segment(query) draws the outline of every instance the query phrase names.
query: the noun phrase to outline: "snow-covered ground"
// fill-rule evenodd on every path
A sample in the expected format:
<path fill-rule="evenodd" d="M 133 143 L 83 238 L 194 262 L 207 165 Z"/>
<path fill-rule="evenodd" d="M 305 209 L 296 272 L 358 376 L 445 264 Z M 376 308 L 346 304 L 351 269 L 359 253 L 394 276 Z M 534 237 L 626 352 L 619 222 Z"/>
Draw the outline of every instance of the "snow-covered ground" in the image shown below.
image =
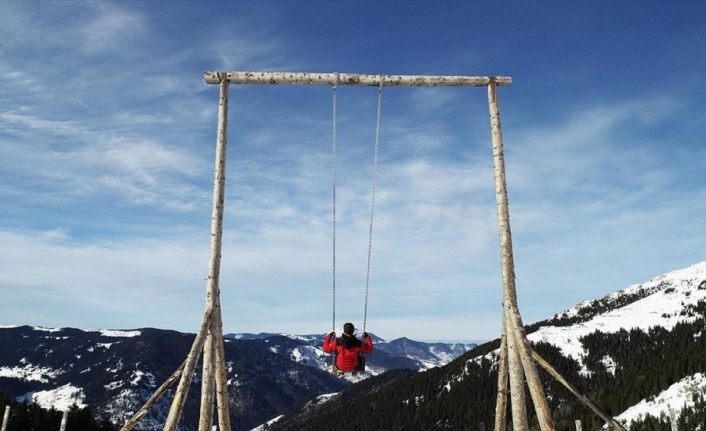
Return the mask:
<path fill-rule="evenodd" d="M 112 330 L 104 329 L 99 331 L 102 336 L 109 337 L 135 337 L 141 335 L 141 331 L 137 330 L 126 331 L 120 330 Z"/>
<path fill-rule="evenodd" d="M 665 390 L 654 397 L 640 402 L 616 417 L 619 422 L 623 424 L 629 429 L 632 421 L 642 420 L 648 415 L 657 418 L 662 416 L 669 417 L 670 409 L 673 409 L 678 419 L 682 410 L 685 406 L 691 409 L 694 405 L 692 395 L 697 394 L 706 395 L 706 376 L 700 372 L 692 376 L 689 376 L 675 383 Z"/>
<path fill-rule="evenodd" d="M 36 366 L 30 363 L 20 361 L 22 366 L 6 367 L 0 367 L 0 377 L 16 378 L 28 381 L 36 381 L 44 383 L 48 382 L 62 373 L 60 370 L 54 370 L 50 368 Z"/>
<path fill-rule="evenodd" d="M 82 389 L 71 385 L 70 383 L 54 389 L 27 393 L 22 397 L 24 400 L 33 402 L 46 409 L 53 408 L 60 411 L 68 410 L 74 404 L 81 408 L 86 407 L 85 401 L 85 396 Z"/>
<path fill-rule="evenodd" d="M 276 422 L 281 419 L 285 415 L 280 415 L 270 420 L 264 424 L 254 428 L 250 430 L 252 431 L 263 431 L 267 428 L 266 427 Z"/>

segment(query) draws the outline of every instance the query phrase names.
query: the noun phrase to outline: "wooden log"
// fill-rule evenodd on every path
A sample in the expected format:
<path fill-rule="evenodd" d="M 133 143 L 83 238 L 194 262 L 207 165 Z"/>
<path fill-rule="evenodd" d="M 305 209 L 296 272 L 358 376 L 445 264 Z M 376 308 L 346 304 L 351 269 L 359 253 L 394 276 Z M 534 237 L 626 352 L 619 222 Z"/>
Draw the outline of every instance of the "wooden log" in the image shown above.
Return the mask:
<path fill-rule="evenodd" d="M 498 378 L 495 417 L 494 431 L 505 431 L 506 427 L 508 387 L 509 382 L 508 369 L 508 360 L 507 339 L 504 316 L 502 320 L 501 339 L 501 343 L 498 362 Z"/>
<path fill-rule="evenodd" d="M 513 431 L 526 431 L 529 429 L 528 425 L 525 396 L 525 380 L 515 334 L 511 331 L 507 331 L 508 359 L 509 377 L 510 397 L 512 412 Z M 509 326 L 509 317 L 506 310 L 505 319 L 507 329 Z"/>
<path fill-rule="evenodd" d="M 331 85 L 335 83 L 339 85 L 372 86 L 379 86 L 382 82 L 384 86 L 429 86 L 433 87 L 442 86 L 486 86 L 493 80 L 498 86 L 509 86 L 512 82 L 511 77 L 497 76 L 443 76 L 421 75 L 377 75 L 346 73 L 281 72 L 270 72 L 238 71 L 226 72 L 206 71 L 204 75 L 205 83 L 210 84 L 220 84 L 224 79 L 233 84 L 265 84 L 269 85 L 288 84 L 319 85 Z"/>
<path fill-rule="evenodd" d="M 62 418 L 60 425 L 60 431 L 64 431 L 66 430 L 68 415 L 68 410 L 64 410 L 66 411 L 63 411 Z"/>
<path fill-rule="evenodd" d="M 212 414 L 213 410 L 215 379 L 214 337 L 211 329 L 207 336 L 204 344 L 202 366 L 202 376 L 201 399 L 199 419 L 199 431 L 210 431 L 212 426 L 213 418 Z"/>
<path fill-rule="evenodd" d="M 592 410 L 616 431 L 626 431 L 625 428 L 616 421 L 605 411 L 589 398 L 581 394 L 577 388 L 570 383 L 553 367 L 535 351 L 532 351 L 532 356 L 535 362 L 548 372 L 547 373 L 564 386 L 581 401 L 581 402 Z"/>
<path fill-rule="evenodd" d="M 582 424 L 581 420 L 575 420 L 575 423 L 576 431 L 582 431 Z"/>
<path fill-rule="evenodd" d="M 218 305 L 215 325 L 217 325 L 215 349 L 215 370 L 216 392 L 217 410 L 218 416 L 219 430 L 230 431 L 231 427 L 230 418 L 227 377 L 225 362 L 224 344 L 222 334 L 222 322 L 220 310 L 220 301 L 218 301 Z"/>
<path fill-rule="evenodd" d="M 523 324 L 516 306 L 514 306 L 514 311 L 511 315 L 510 321 L 512 322 L 513 330 L 517 344 L 521 362 L 525 375 L 541 431 L 554 431 L 554 426 L 550 410 L 535 363 L 531 355 L 531 349 L 527 339 Z"/>
<path fill-rule="evenodd" d="M 6 431 L 8 426 L 10 411 L 10 405 L 6 405 L 5 408 L 2 424 L 0 430 L 1 431 Z"/>
<path fill-rule="evenodd" d="M 173 384 L 180 376 L 184 369 L 186 361 L 184 361 L 172 374 L 151 396 L 145 403 L 123 426 L 119 431 L 131 431 L 139 422 L 153 407 L 161 397 Z"/>
<path fill-rule="evenodd" d="M 220 300 L 220 289 L 219 285 L 222 241 L 223 220 L 224 208 L 228 113 L 228 95 L 229 81 L 221 80 L 220 86 L 215 165 L 211 228 L 211 247 L 209 257 L 209 268 L 207 288 L 207 299 L 210 303 L 214 314 L 211 331 L 213 335 L 214 353 L 213 357 L 217 407 L 220 431 L 230 431 L 230 414 L 227 390 L 227 382 L 222 331 L 222 322 Z"/>
<path fill-rule="evenodd" d="M 181 375 L 168 415 L 164 428 L 165 431 L 175 431 L 177 427 L 183 408 L 196 365 L 201 353 L 208 329 L 211 322 L 212 310 L 207 309 L 204 316 L 200 329 L 196 336 L 185 361 L 184 369 Z"/>
<path fill-rule="evenodd" d="M 497 81 L 491 77 L 488 87 L 488 97 L 492 138 L 494 171 L 500 244 L 503 285 L 503 298 L 508 337 L 508 347 L 514 338 L 522 365 L 528 384 L 540 427 L 542 431 L 553 431 L 554 427 L 549 408 L 530 351 L 517 304 L 513 255 L 506 182 L 501 123 L 497 94 Z M 512 382 L 513 374 L 512 361 L 510 361 L 511 400 L 515 395 L 515 389 Z"/>

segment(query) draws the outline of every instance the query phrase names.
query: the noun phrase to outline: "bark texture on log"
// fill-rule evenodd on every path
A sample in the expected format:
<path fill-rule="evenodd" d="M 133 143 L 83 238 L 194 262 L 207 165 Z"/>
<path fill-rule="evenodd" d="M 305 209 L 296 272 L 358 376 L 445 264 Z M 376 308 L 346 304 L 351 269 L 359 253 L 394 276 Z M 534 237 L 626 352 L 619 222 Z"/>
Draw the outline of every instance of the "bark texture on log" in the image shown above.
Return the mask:
<path fill-rule="evenodd" d="M 224 72 L 206 71 L 204 75 L 205 82 L 209 84 L 220 84 L 223 79 L 233 84 L 264 84 L 268 85 L 287 84 L 320 85 L 331 85 L 335 83 L 339 85 L 376 86 L 382 84 L 386 86 L 486 86 L 492 81 L 501 86 L 509 86 L 512 82 L 511 77 L 497 76 L 447 76 L 415 75 L 379 75 L 344 73 L 285 72 L 265 72 L 243 71 Z"/>
<path fill-rule="evenodd" d="M 529 429 L 528 425 L 525 395 L 525 381 L 516 339 L 515 335 L 511 330 L 506 331 L 508 347 L 509 382 L 513 424 L 513 431 L 526 431 Z M 510 328 L 509 317 L 506 310 L 505 320 L 507 328 Z"/>
<path fill-rule="evenodd" d="M 214 338 L 213 333 L 210 329 L 204 344 L 202 367 L 202 379 L 200 409 L 198 431 L 212 431 L 215 378 L 215 371 L 214 362 L 215 356 L 214 347 Z"/>
<path fill-rule="evenodd" d="M 227 383 L 222 332 L 222 320 L 220 300 L 220 271 L 225 191 L 226 156 L 228 116 L 228 94 L 229 84 L 228 80 L 222 80 L 220 84 L 216 157 L 216 163 L 214 177 L 213 211 L 211 231 L 212 235 L 212 243 L 210 252 L 207 297 L 214 313 L 211 327 L 214 340 L 214 350 L 213 361 L 219 422 L 219 429 L 223 431 L 230 431 L 229 401 L 227 391 Z"/>
<path fill-rule="evenodd" d="M 218 416 L 219 430 L 224 430 L 229 431 L 231 428 L 229 404 L 227 378 L 225 363 L 224 344 L 222 334 L 222 322 L 219 304 L 216 320 L 214 323 L 217 327 L 217 340 L 215 346 L 215 374 L 216 390 L 217 412 Z"/>
<path fill-rule="evenodd" d="M 220 319 L 220 288 L 221 252 L 223 241 L 223 212 L 225 200 L 226 148 L 228 140 L 228 81 L 220 81 L 220 91 L 218 101 L 218 129 L 216 135 L 216 149 L 215 164 L 213 176 L 213 205 L 211 211 L 211 243 L 208 260 L 208 275 L 206 287 L 206 306 L 213 313 L 207 339 L 204 348 L 203 371 L 204 377 L 201 388 L 201 411 L 199 419 L 199 431 L 210 431 L 213 417 L 214 388 L 218 373 L 216 361 L 216 354 L 217 344 L 221 344 L 222 351 L 223 340 L 219 323 Z"/>

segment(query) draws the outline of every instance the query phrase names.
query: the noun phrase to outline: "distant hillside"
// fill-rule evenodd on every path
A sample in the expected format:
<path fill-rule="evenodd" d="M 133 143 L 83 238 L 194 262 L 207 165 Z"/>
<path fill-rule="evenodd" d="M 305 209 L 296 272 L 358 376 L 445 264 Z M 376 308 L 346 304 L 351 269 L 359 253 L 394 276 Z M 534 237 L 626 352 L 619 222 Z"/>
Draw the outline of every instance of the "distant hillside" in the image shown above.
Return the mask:
<path fill-rule="evenodd" d="M 570 381 L 633 430 L 669 430 L 666 419 L 667 408 L 671 406 L 680 418 L 680 429 L 696 430 L 706 424 L 706 376 L 706 261 L 685 269 L 662 275 L 646 283 L 629 287 L 600 299 L 583 303 L 548 320 L 531 326 L 529 338 L 535 349 Z M 481 421 L 490 429 L 493 422 L 497 375 L 496 364 L 499 339 L 472 350 L 445 366 L 414 374 L 383 376 L 385 382 L 366 391 L 353 387 L 283 417 L 262 429 L 281 430 L 327 430 L 333 422 L 340 430 L 375 430 L 385 423 L 385 429 L 477 429 Z M 604 424 L 562 387 L 542 373 L 543 380 L 558 430 L 574 430 L 574 419 L 582 420 L 585 430 L 598 430 Z"/>
<path fill-rule="evenodd" d="M 90 405 L 100 416 L 110 419 L 113 423 L 122 424 L 132 411 L 136 411 L 162 382 L 176 369 L 186 356 L 195 335 L 149 328 L 127 331 L 86 331 L 68 328 L 55 329 L 23 326 L 0 329 L 0 390 L 16 398 L 25 398 L 46 407 L 66 408 L 75 402 L 80 406 Z M 231 410 L 235 430 L 247 430 L 301 400 L 323 393 L 339 391 L 349 384 L 326 372 L 296 363 L 270 351 L 267 345 L 257 340 L 228 341 L 225 346 Z M 182 423 L 182 430 L 195 429 L 200 389 L 200 378 L 197 372 L 188 398 Z M 168 392 L 142 423 L 143 429 L 162 429 L 172 394 Z"/>

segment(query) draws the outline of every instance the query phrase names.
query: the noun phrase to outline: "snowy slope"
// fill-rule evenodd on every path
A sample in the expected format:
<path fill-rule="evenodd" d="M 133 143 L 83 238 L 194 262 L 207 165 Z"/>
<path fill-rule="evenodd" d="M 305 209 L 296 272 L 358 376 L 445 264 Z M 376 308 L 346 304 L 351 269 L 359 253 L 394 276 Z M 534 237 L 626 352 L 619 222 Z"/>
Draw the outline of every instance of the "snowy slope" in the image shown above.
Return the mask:
<path fill-rule="evenodd" d="M 675 416 L 679 417 L 681 412 L 684 407 L 694 407 L 693 395 L 698 394 L 706 394 L 706 376 L 700 372 L 692 376 L 689 376 L 675 383 L 651 399 L 642 401 L 616 417 L 618 421 L 625 424 L 628 429 L 632 429 L 631 425 L 633 421 L 643 419 L 648 415 L 658 418 L 662 416 L 669 417 L 671 409 L 675 412 Z"/>
<path fill-rule="evenodd" d="M 689 267 L 660 275 L 644 283 L 633 285 L 596 300 L 582 302 L 544 322 L 540 322 L 539 327 L 527 336 L 532 343 L 545 342 L 558 348 L 563 355 L 576 360 L 581 367 L 579 373 L 586 378 L 592 375 L 584 361 L 588 353 L 581 340 L 585 336 L 599 332 L 606 334 L 616 333 L 622 330 L 638 329 L 646 332 L 651 328 L 660 327 L 670 331 L 679 323 L 688 323 L 704 319 L 704 302 L 706 298 L 706 262 L 701 262 Z M 694 392 L 706 397 L 706 388 L 703 375 L 697 374 L 686 377 L 668 389 L 648 400 L 643 400 L 617 417 L 624 423 L 643 418 L 648 413 L 655 418 L 668 413 L 669 406 L 674 408 L 678 417 L 687 397 Z M 438 392 L 448 392 L 466 378 L 466 369 L 459 374 L 454 375 L 447 381 L 439 383 Z M 478 364 L 483 360 L 497 362 L 498 349 L 467 360 Z M 610 374 L 615 374 L 615 361 L 609 356 L 604 356 L 600 362 Z M 702 337 L 702 333 L 695 333 L 693 337 Z"/>
<path fill-rule="evenodd" d="M 595 301 L 585 302 L 555 316 L 555 320 L 577 318 L 587 320 L 567 326 L 543 326 L 527 337 L 532 342 L 542 341 L 557 346 L 564 355 L 572 358 L 582 364 L 585 353 L 580 338 L 597 331 L 605 333 L 614 333 L 622 329 L 629 330 L 635 328 L 643 330 L 658 326 L 670 330 L 679 322 L 692 322 L 700 316 L 689 312 L 700 301 L 706 300 L 706 261 L 686 268 L 661 275 L 643 284 L 634 285 Z M 606 367 L 610 368 L 610 359 L 606 357 Z M 608 310 L 600 313 L 595 310 Z"/>

